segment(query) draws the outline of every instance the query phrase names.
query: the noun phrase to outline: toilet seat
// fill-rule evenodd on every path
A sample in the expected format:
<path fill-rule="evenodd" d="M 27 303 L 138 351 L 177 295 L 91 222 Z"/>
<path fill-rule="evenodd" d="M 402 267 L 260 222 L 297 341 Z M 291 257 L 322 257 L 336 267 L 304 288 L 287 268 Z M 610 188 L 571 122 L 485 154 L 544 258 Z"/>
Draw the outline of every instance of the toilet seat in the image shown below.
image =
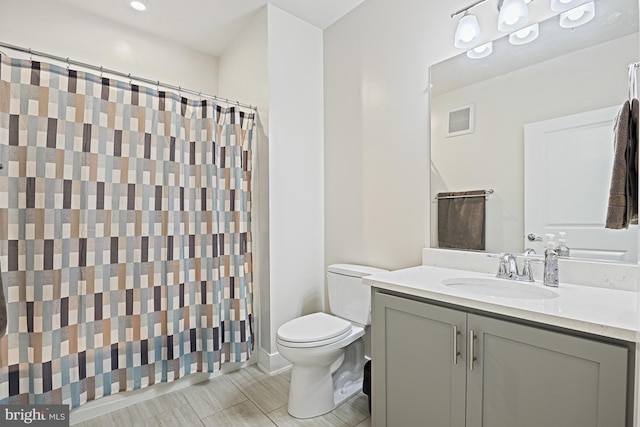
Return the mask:
<path fill-rule="evenodd" d="M 287 322 L 278 329 L 277 335 L 277 339 L 281 345 L 299 348 L 324 346 L 341 340 L 350 335 L 352 327 L 351 323 L 343 319 L 322 312 L 318 312 L 300 317 Z"/>

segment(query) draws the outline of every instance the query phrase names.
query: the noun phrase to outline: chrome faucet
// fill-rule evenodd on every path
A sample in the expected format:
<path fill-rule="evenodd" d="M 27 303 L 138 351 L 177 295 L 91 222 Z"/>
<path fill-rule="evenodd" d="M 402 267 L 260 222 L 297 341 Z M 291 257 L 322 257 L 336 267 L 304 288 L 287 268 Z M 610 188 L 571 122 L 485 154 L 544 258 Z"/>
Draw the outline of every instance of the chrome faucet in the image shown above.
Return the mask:
<path fill-rule="evenodd" d="M 521 275 L 518 266 L 516 256 L 509 253 L 501 255 L 498 270 L 496 277 L 519 281 L 526 281 L 533 282 L 534 280 L 529 258 L 525 258 Z M 536 252 L 528 249 L 524 255 L 529 255 Z"/>

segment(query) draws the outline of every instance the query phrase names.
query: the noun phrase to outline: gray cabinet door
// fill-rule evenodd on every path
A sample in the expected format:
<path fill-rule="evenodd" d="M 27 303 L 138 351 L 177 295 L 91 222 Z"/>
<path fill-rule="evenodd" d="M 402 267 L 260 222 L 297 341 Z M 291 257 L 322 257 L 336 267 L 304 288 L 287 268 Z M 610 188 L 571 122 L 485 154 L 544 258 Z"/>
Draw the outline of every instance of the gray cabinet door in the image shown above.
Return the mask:
<path fill-rule="evenodd" d="M 374 426 L 379 427 L 463 427 L 465 423 L 465 395 L 466 313 L 374 292 L 373 299 L 372 334 L 372 406 Z M 459 333 L 456 340 L 459 355 L 454 362 L 454 326 Z"/>
<path fill-rule="evenodd" d="M 476 315 L 468 314 L 468 329 L 478 337 L 474 340 L 475 358 L 474 369 L 467 372 L 467 427 L 624 427 L 626 414 L 627 378 L 627 348 Z"/>

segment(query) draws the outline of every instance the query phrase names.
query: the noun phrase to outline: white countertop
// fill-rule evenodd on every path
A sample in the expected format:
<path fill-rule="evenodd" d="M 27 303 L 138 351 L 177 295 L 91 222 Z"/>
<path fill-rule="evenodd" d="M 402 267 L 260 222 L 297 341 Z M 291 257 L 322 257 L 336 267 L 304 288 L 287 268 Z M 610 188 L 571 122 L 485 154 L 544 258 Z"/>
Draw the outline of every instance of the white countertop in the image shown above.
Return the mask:
<path fill-rule="evenodd" d="M 559 296 L 548 299 L 527 299 L 500 297 L 472 293 L 443 285 L 442 280 L 454 278 L 479 278 L 500 280 L 491 274 L 429 266 L 419 266 L 405 269 L 371 275 L 363 278 L 363 283 L 373 287 L 471 308 L 535 322 L 632 342 L 636 341 L 638 319 L 637 306 L 637 292 L 560 283 L 558 288 L 546 287 L 539 281 L 529 283 L 517 282 L 519 286 L 530 286 L 555 291 Z M 505 279 L 505 283 L 515 283 Z"/>

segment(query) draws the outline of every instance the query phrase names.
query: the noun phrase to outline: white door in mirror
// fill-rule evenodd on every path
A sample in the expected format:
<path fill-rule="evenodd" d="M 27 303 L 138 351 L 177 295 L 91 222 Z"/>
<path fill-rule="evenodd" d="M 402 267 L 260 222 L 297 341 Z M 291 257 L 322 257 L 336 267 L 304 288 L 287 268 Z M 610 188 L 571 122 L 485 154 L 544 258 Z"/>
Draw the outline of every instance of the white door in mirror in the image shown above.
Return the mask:
<path fill-rule="evenodd" d="M 534 248 L 539 255 L 544 251 L 544 241 L 530 241 L 527 236 L 531 234 L 542 236 L 551 233 L 557 235 L 561 231 L 565 231 L 571 257 L 609 260 L 625 262 L 637 262 L 637 225 L 625 230 L 612 230 L 604 228 L 612 170 L 614 121 L 620 107 L 614 106 L 525 125 L 524 130 L 525 167 L 524 178 L 525 183 L 524 218 L 524 248 Z"/>

